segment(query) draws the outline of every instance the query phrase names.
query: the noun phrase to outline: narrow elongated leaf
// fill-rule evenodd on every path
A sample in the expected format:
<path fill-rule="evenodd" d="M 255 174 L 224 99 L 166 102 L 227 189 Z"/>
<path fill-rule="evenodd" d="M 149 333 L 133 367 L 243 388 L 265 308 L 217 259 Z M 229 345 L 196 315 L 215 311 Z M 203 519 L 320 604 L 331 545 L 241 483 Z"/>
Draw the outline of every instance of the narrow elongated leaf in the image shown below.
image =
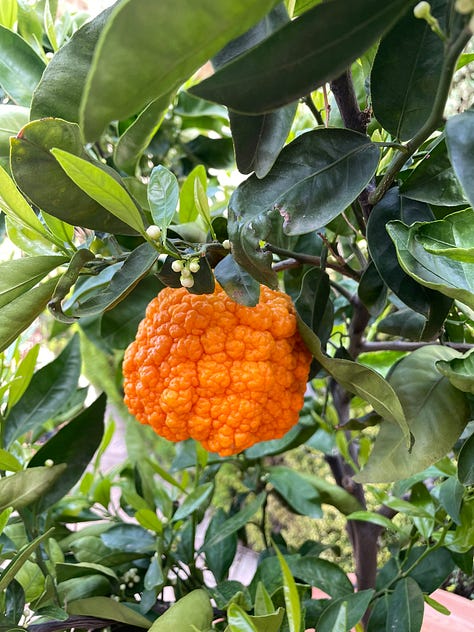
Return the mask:
<path fill-rule="evenodd" d="M 144 234 L 144 225 L 138 207 L 126 190 L 117 180 L 99 167 L 86 160 L 61 149 L 55 148 L 51 152 L 69 178 L 90 197 L 124 223 L 140 233 Z"/>
<path fill-rule="evenodd" d="M 262 492 L 239 512 L 224 522 L 219 533 L 208 540 L 200 549 L 200 551 L 204 551 L 209 548 L 220 542 L 231 534 L 236 532 L 246 524 L 255 513 L 259 510 L 263 503 L 265 498 L 265 493 Z"/>
<path fill-rule="evenodd" d="M 107 286 L 99 293 L 83 301 L 79 300 L 73 307 L 74 315 L 81 316 L 88 316 L 96 314 L 109 309 L 116 303 L 126 297 L 134 288 L 137 284 L 148 272 L 158 258 L 158 252 L 151 246 L 147 242 L 137 247 L 128 257 L 121 268 L 115 273 Z"/>
<path fill-rule="evenodd" d="M 45 63 L 21 36 L 4 26 L 0 26 L 0 47 L 2 54 L 0 58 L 0 85 L 16 104 L 29 107 L 33 91 L 40 80 L 45 67 Z"/>
<path fill-rule="evenodd" d="M 452 448 L 465 426 L 469 418 L 469 407 L 465 395 L 451 384 L 447 378 L 440 374 L 435 365 L 438 360 L 448 360 L 459 357 L 459 353 L 447 347 L 435 346 L 427 346 L 413 352 L 399 361 L 392 372 L 389 381 L 401 401 L 414 442 L 411 451 L 408 450 L 398 426 L 382 422 L 373 450 L 365 467 L 355 478 L 359 482 L 385 482 L 403 479 L 423 470 L 444 456 Z"/>
<path fill-rule="evenodd" d="M 39 536 L 32 541 L 20 548 L 14 557 L 2 571 L 0 574 L 0 591 L 3 591 L 17 575 L 19 571 L 35 550 L 41 543 L 51 537 L 51 536 L 54 531 L 54 527 L 52 527 L 43 534 Z"/>
<path fill-rule="evenodd" d="M 33 469 L 21 471 L 0 480 L 0 512 L 9 507 L 14 507 L 15 510 L 19 510 L 31 504 L 41 498 L 56 481 L 63 475 L 66 468 L 64 465 L 58 465 L 51 467 L 44 467 L 44 460 L 42 466 L 38 466 Z"/>
<path fill-rule="evenodd" d="M 5 0 L 1 3 L 0 10 L 0 24 L 7 28 L 12 29 L 15 24 L 17 20 L 18 12 L 18 7 L 17 0 Z"/>
<path fill-rule="evenodd" d="M 272 112 L 260 115 L 248 116 L 230 111 L 229 118 L 234 146 L 237 166 L 240 172 L 246 174 L 255 171 L 257 177 L 261 178 L 265 176 L 272 166 L 287 138 L 296 112 L 297 103 L 293 103 Z M 233 59 L 259 43 L 278 28 L 290 20 L 284 4 L 280 3 L 263 19 L 245 34 L 229 43 L 213 60 L 214 67 L 218 69 Z"/>
<path fill-rule="evenodd" d="M 67 257 L 55 256 L 39 256 L 37 257 L 22 258 L 0 263 L 0 308 L 4 307 L 5 305 L 33 287 L 55 268 L 67 261 Z"/>
<path fill-rule="evenodd" d="M 446 128 L 446 141 L 450 159 L 454 171 L 462 186 L 471 206 L 474 206 L 474 168 L 472 164 L 472 157 L 474 149 L 474 110 L 468 110 L 460 114 L 452 117 L 447 121 Z"/>
<path fill-rule="evenodd" d="M 322 353 L 320 341 L 300 318 L 298 324 L 301 335 L 312 354 L 330 375 L 349 391 L 358 395 L 371 404 L 375 411 L 385 418 L 390 420 L 395 428 L 404 438 L 405 447 L 411 443 L 410 432 L 400 400 L 392 386 L 376 372 L 369 368 L 352 361 L 328 357 Z"/>
<path fill-rule="evenodd" d="M 250 616 L 241 608 L 235 603 L 231 603 L 229 607 L 227 612 L 228 622 L 229 628 L 231 632 L 258 632 L 258 630 L 253 623 Z"/>
<path fill-rule="evenodd" d="M 28 123 L 29 117 L 29 109 L 25 107 L 8 104 L 2 104 L 0 111 L 0 156 L 9 157 L 10 147 L 10 137 L 15 136 L 24 125 Z"/>
<path fill-rule="evenodd" d="M 420 327 L 419 339 L 431 339 L 439 330 L 451 306 L 451 302 L 440 294 L 424 287 L 405 272 L 398 261 L 395 246 L 386 229 L 387 223 L 396 219 L 401 220 L 407 224 L 411 224 L 416 221 L 429 221 L 434 219 L 432 212 L 426 204 L 410 200 L 400 196 L 397 188 L 392 188 L 373 209 L 367 227 L 367 236 L 370 253 L 374 263 L 380 275 L 389 288 L 409 307 L 424 316 L 426 320 L 425 325 Z"/>
<path fill-rule="evenodd" d="M 31 107 L 31 120 L 47 117 L 54 117 L 77 123 L 79 122 L 79 107 L 98 38 L 112 12 L 110 7 L 78 29 L 66 43 L 56 52 L 46 68 L 41 79 L 34 92 Z M 73 67 L 74 72 L 70 72 Z"/>
<path fill-rule="evenodd" d="M 88 195 L 68 177 L 51 153 L 51 148 L 58 148 L 72 154 L 86 158 L 89 165 L 94 168 L 84 151 L 82 135 L 77 124 L 54 118 L 47 118 L 31 122 L 21 130 L 16 138 L 11 139 L 11 169 L 16 182 L 24 194 L 37 206 L 48 213 L 73 225 L 77 225 L 105 232 L 113 232 L 121 234 L 136 234 L 127 224 L 120 221 L 103 206 Z M 107 166 L 96 162 L 96 169 L 120 181 L 118 174 Z"/>
<path fill-rule="evenodd" d="M 207 178 L 206 171 L 203 165 L 197 165 L 189 174 L 182 185 L 180 192 L 179 207 L 179 217 L 180 223 L 191 222 L 195 220 L 198 216 L 198 212 L 194 200 L 195 180 L 199 179 L 203 188 L 205 188 L 207 184 Z"/>
<path fill-rule="evenodd" d="M 195 511 L 196 511 L 208 505 L 214 489 L 213 483 L 204 483 L 192 491 L 187 497 L 183 503 L 176 511 L 173 516 L 173 521 L 181 520 L 185 518 Z"/>
<path fill-rule="evenodd" d="M 296 584 L 291 571 L 286 560 L 274 543 L 273 545 L 280 565 L 283 578 L 283 591 L 286 608 L 286 613 L 288 621 L 289 632 L 300 632 L 301 622 L 301 604 Z"/>
<path fill-rule="evenodd" d="M 48 280 L 22 294 L 14 300 L 5 305 L 0 311 L 0 352 L 5 349 L 42 313 L 51 297 L 58 280 L 57 276 Z"/>
<path fill-rule="evenodd" d="M 349 4 L 343 0 L 335 0 L 328 3 L 323 2 L 281 28 L 247 53 L 232 61 L 205 81 L 192 88 L 191 92 L 203 98 L 221 103 L 238 112 L 252 114 L 268 112 L 308 94 L 318 87 L 342 74 L 350 64 L 374 43 L 398 18 L 411 4 L 406 0 L 393 0 L 381 3 L 376 0 L 354 0 Z"/>
<path fill-rule="evenodd" d="M 170 171 L 161 165 L 154 167 L 150 175 L 148 186 L 148 199 L 154 223 L 160 227 L 162 231 L 165 231 L 171 223 L 175 214 L 177 208 L 179 197 L 179 185 L 176 176 Z"/>
<path fill-rule="evenodd" d="M 33 377 L 28 388 L 15 406 L 10 410 L 5 423 L 4 438 L 8 447 L 14 440 L 29 431 L 39 427 L 54 415 L 62 406 L 65 400 L 76 387 L 81 368 L 81 358 L 79 344 L 79 338 L 75 335 L 57 358 L 39 370 Z"/>
<path fill-rule="evenodd" d="M 387 230 L 395 245 L 398 259 L 404 271 L 421 284 L 431 289 L 436 290 L 453 299 L 459 300 L 474 310 L 474 263 L 466 263 L 447 257 L 432 254 L 426 250 L 418 236 L 419 231 L 424 224 L 417 222 L 410 227 L 399 221 L 392 221 L 387 226 Z"/>
<path fill-rule="evenodd" d="M 206 562 L 207 566 L 212 572 L 218 584 L 226 578 L 229 569 L 235 557 L 237 546 L 237 534 L 234 532 L 220 542 L 214 545 L 206 550 Z M 218 534 L 226 519 L 226 514 L 220 507 L 214 514 L 206 531 L 205 540 L 209 540 Z"/>
<path fill-rule="evenodd" d="M 431 112 L 433 101 L 437 91 L 444 58 L 444 48 L 442 40 L 431 28 L 426 20 L 416 18 L 410 10 L 381 41 L 375 57 L 371 75 L 371 93 L 375 117 L 396 139 L 409 140 L 426 121 Z M 438 18 L 446 12 L 447 0 L 436 0 L 431 5 L 432 14 Z"/>
<path fill-rule="evenodd" d="M 178 0 L 173 4 L 157 2 L 153 0 L 125 0 L 114 7 L 106 27 L 99 38 L 85 87 L 80 112 L 82 124 L 87 141 L 95 140 L 111 120 L 122 119 L 140 112 L 147 104 L 163 95 L 172 94 L 186 79 L 209 59 L 229 41 L 247 30 L 267 13 L 275 5 L 275 0 L 244 0 L 237 3 L 232 0 L 223 0 L 218 3 L 207 0 L 198 3 L 187 0 Z"/>
<path fill-rule="evenodd" d="M 423 620 L 424 604 L 423 594 L 419 586 L 410 576 L 397 582 L 395 589 L 388 602 L 387 623 L 387 630 L 403 630 L 407 632 L 420 632 Z"/>

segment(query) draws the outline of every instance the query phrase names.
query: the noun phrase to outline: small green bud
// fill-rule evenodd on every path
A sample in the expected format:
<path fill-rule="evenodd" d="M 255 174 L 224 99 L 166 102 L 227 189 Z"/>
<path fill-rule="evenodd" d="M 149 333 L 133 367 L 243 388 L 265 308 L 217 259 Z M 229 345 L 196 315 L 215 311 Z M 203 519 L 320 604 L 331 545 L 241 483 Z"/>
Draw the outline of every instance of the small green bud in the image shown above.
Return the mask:
<path fill-rule="evenodd" d="M 414 7 L 413 12 L 414 16 L 419 19 L 423 19 L 428 20 L 431 14 L 431 7 L 430 3 L 425 1 L 421 1 Z"/>

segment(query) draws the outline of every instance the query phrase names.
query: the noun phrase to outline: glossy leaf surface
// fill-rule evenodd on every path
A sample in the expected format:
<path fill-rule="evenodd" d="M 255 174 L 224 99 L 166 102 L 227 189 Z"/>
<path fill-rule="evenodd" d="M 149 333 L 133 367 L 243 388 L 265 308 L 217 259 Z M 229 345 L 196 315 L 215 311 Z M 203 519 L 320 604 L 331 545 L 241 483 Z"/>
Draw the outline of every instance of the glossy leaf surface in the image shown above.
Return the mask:
<path fill-rule="evenodd" d="M 393 0 L 381 4 L 376 0 L 354 0 L 349 5 L 343 0 L 334 0 L 333 2 L 320 4 L 280 29 L 247 53 L 228 64 L 215 74 L 190 91 L 203 98 L 219 102 L 238 112 L 252 114 L 269 112 L 310 93 L 318 87 L 342 74 L 350 64 L 375 42 L 408 7 L 410 3 L 405 0 Z"/>
<path fill-rule="evenodd" d="M 228 295 L 236 302 L 251 307 L 257 305 L 259 301 L 260 291 L 260 286 L 247 271 L 236 262 L 232 254 L 229 254 L 216 265 L 214 272 L 216 279 Z"/>
<path fill-rule="evenodd" d="M 0 263 L 0 309 L 19 296 L 33 287 L 40 281 L 50 272 L 67 261 L 67 257 L 55 256 L 40 256 L 34 257 L 17 259 Z"/>
<path fill-rule="evenodd" d="M 474 435 L 471 435 L 464 443 L 460 451 L 458 458 L 458 478 L 463 485 L 474 485 Z"/>
<path fill-rule="evenodd" d="M 318 622 L 318 632 L 331 632 L 338 629 L 337 624 L 338 619 L 341 619 L 341 625 L 340 629 L 346 632 L 352 629 L 360 620 L 364 614 L 374 593 L 374 590 L 363 590 L 358 592 L 352 593 L 332 600 L 321 616 Z"/>
<path fill-rule="evenodd" d="M 452 166 L 456 175 L 459 180 L 468 199 L 471 205 L 474 206 L 474 169 L 472 163 L 472 157 L 474 149 L 474 110 L 468 110 L 460 114 L 451 118 L 447 121 L 446 128 L 446 142 Z"/>
<path fill-rule="evenodd" d="M 172 93 L 191 75 L 229 41 L 247 30 L 271 9 L 276 0 L 245 0 L 236 4 L 233 0 L 223 0 L 217 4 L 208 0 L 198 3 L 180 0 L 172 4 L 157 3 L 153 0 L 127 0 L 115 6 L 106 27 L 99 38 L 85 88 L 80 111 L 81 123 L 88 141 L 95 140 L 110 121 L 125 118 L 139 112 L 152 101 L 163 95 Z"/>
<path fill-rule="evenodd" d="M 440 374 L 435 365 L 438 360 L 449 360 L 458 356 L 458 352 L 446 347 L 434 346 L 427 346 L 413 352 L 398 363 L 391 374 L 389 381 L 401 401 L 414 442 L 410 452 L 399 429 L 395 424 L 382 423 L 367 465 L 355 478 L 360 482 L 385 482 L 403 479 L 421 471 L 441 458 L 451 449 L 467 423 L 469 416 L 469 408 L 465 395 L 451 384 L 447 378 Z"/>
<path fill-rule="evenodd" d="M 46 64 L 20 35 L 0 24 L 0 47 L 2 54 L 0 58 L 0 85 L 16 104 L 28 107 L 31 101 L 33 91 L 40 80 Z"/>
<path fill-rule="evenodd" d="M 9 140 L 11 136 L 15 136 L 24 125 L 28 123 L 29 117 L 29 109 L 25 107 L 11 104 L 2 104 L 0 111 L 0 156 L 8 157 L 10 149 Z"/>
<path fill-rule="evenodd" d="M 412 578 L 408 577 L 397 582 L 395 589 L 389 600 L 387 616 L 387 629 L 399 630 L 406 630 L 406 632 L 419 632 L 423 621 L 424 603 L 422 590 Z"/>

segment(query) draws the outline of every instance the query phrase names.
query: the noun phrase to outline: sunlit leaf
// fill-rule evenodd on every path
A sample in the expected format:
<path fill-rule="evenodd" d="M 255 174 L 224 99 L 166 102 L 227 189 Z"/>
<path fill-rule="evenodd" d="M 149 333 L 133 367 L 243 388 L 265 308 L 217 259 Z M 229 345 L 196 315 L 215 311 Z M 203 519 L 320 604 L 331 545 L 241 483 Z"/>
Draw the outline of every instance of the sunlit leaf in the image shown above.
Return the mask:
<path fill-rule="evenodd" d="M 45 63 L 21 36 L 4 26 L 0 25 L 0 48 L 2 52 L 0 59 L 0 85 L 16 104 L 29 107 L 33 91 L 40 80 L 45 67 Z"/>

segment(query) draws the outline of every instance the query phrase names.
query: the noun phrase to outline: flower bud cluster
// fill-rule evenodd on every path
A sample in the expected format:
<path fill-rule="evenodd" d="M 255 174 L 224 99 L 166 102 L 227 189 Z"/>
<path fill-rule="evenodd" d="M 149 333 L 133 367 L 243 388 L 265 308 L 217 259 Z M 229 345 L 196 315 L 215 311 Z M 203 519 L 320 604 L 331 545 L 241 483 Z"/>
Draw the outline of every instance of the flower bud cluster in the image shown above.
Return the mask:
<path fill-rule="evenodd" d="M 198 272 L 200 268 L 199 260 L 196 258 L 188 260 L 181 260 L 177 259 L 172 262 L 171 267 L 174 272 L 180 272 L 180 282 L 182 287 L 189 288 L 193 287 L 195 280 L 194 282 L 193 274 Z"/>
<path fill-rule="evenodd" d="M 140 577 L 138 573 L 137 568 L 132 567 L 125 572 L 121 578 L 122 582 L 120 585 L 120 589 L 123 593 L 126 588 L 132 588 L 140 582 Z"/>

